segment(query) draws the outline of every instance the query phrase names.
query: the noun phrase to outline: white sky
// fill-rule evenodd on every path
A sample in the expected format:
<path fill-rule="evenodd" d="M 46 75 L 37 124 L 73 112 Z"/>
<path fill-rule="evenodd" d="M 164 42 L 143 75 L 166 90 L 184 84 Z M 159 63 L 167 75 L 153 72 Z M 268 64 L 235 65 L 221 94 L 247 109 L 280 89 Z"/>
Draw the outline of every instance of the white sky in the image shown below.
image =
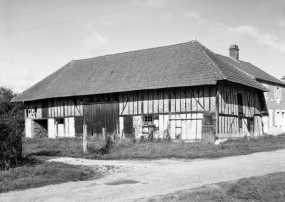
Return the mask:
<path fill-rule="evenodd" d="M 73 59 L 80 59 L 102 55 L 135 50 L 156 47 L 190 41 L 196 37 L 198 41 L 216 53 L 228 56 L 229 45 L 236 44 L 240 47 L 240 60 L 250 62 L 279 79 L 285 75 L 285 0 L 199 0 L 84 0 L 0 0 L 0 86 L 7 86 L 18 92 L 23 91 L 55 71 Z M 24 31 L 11 32 L 91 16 L 101 15 L 99 14 L 112 13 L 87 19 Z M 54 7 L 56 8 L 26 15 L 21 14 L 28 13 Z M 66 6 L 58 7 L 66 4 L 71 4 Z M 16 15 L 22 16 L 8 18 Z M 120 10 L 125 11 L 113 13 Z"/>

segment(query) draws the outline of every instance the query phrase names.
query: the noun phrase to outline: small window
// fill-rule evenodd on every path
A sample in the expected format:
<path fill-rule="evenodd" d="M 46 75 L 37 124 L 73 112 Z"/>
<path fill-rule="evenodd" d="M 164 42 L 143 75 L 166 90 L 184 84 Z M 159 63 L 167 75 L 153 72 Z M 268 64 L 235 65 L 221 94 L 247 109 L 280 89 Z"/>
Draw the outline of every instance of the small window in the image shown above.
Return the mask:
<path fill-rule="evenodd" d="M 153 120 L 154 120 L 152 115 L 148 115 L 150 116 L 144 116 L 144 124 L 148 125 L 152 125 L 153 124 Z"/>
<path fill-rule="evenodd" d="M 204 115 L 203 113 L 203 119 L 202 124 L 205 125 L 212 125 L 213 123 L 212 124 L 213 120 L 212 122 L 212 116 L 214 115 L 205 113 Z"/>
<path fill-rule="evenodd" d="M 56 123 L 59 124 L 64 124 L 64 119 L 62 118 L 58 118 L 57 120 L 56 118 Z"/>

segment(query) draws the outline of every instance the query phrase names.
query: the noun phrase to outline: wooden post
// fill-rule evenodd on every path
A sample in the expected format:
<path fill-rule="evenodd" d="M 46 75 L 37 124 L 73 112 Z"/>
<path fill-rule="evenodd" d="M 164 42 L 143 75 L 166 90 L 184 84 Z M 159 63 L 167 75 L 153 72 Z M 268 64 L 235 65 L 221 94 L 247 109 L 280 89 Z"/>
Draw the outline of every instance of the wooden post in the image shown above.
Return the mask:
<path fill-rule="evenodd" d="M 87 126 L 85 123 L 83 126 L 83 152 L 86 153 L 87 153 Z"/>
<path fill-rule="evenodd" d="M 102 130 L 102 135 L 105 140 L 107 140 L 106 132 L 106 128 L 103 127 Z"/>
<path fill-rule="evenodd" d="M 219 129 L 219 107 L 220 109 L 219 102 L 219 94 L 220 94 L 219 90 L 219 86 L 217 83 L 216 88 L 216 113 L 215 111 L 216 115 L 216 135 L 217 137 L 220 132 Z"/>

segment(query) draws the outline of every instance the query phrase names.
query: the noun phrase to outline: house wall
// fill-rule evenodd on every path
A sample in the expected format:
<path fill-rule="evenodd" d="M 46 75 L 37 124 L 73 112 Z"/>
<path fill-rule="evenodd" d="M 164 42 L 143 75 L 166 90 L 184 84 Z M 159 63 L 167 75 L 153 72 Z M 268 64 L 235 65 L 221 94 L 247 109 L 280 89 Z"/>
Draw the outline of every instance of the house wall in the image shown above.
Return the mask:
<path fill-rule="evenodd" d="M 267 105 L 268 110 L 269 112 L 268 116 L 263 117 L 262 121 L 264 125 L 265 133 L 275 135 L 280 134 L 285 132 L 285 89 L 280 86 L 279 86 L 264 82 L 261 83 L 270 90 L 269 92 L 265 92 L 264 94 Z M 281 92 L 281 96 L 277 96 L 277 87 L 279 88 Z"/>

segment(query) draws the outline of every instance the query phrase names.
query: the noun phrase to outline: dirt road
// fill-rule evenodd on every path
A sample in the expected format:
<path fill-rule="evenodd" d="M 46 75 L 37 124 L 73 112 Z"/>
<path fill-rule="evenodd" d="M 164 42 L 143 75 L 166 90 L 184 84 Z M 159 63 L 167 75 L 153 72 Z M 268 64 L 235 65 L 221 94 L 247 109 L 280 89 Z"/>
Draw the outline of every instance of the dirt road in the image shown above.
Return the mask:
<path fill-rule="evenodd" d="M 118 202 L 135 201 L 145 201 L 150 197 L 169 194 L 184 190 L 194 189 L 203 185 L 215 183 L 247 177 L 267 174 L 272 172 L 285 171 L 285 150 L 277 150 L 279 151 L 257 153 L 249 155 L 230 157 L 208 160 L 203 159 L 193 160 L 168 160 L 170 159 L 147 161 L 102 161 L 81 159 L 65 158 L 54 159 L 53 161 L 58 161 L 73 164 L 94 166 L 98 166 L 106 172 L 106 177 L 97 180 L 78 182 L 73 182 L 20 191 L 12 192 L 0 195 L 0 201 L 7 201 L 52 202 L 59 201 L 63 202 L 84 201 L 114 201 Z"/>

